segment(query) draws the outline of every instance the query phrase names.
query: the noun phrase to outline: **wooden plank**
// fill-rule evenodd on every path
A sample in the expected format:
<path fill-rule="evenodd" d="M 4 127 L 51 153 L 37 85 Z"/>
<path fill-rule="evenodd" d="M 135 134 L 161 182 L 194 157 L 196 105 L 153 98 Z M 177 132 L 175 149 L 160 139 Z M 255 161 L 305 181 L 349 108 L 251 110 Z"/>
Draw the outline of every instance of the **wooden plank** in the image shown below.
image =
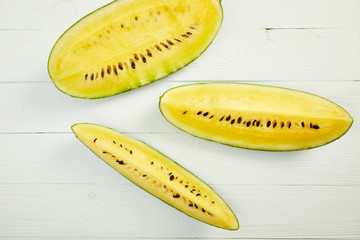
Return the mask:
<path fill-rule="evenodd" d="M 327 186 L 360 186 L 360 166 L 359 134 L 350 134 L 326 146 L 311 150 L 296 152 L 271 152 L 255 151 L 231 147 L 196 138 L 185 133 L 167 134 L 135 133 L 128 133 L 128 135 L 145 142 L 180 164 L 210 184 L 233 185 L 246 186 L 250 185 L 259 186 L 287 185 L 312 186 L 320 185 Z M 126 179 L 122 177 L 76 139 L 74 134 L 0 134 L 0 154 L 1 158 L 0 165 L 0 184 L 69 184 L 76 183 L 83 184 L 102 183 L 109 184 L 113 182 L 127 183 Z"/>
<path fill-rule="evenodd" d="M 183 239 L 190 240 L 203 240 L 208 239 L 210 238 L 156 238 L 158 240 L 170 240 L 168 239 L 175 240 L 185 240 Z M 79 237 L 64 237 L 60 238 L 56 237 L 46 237 L 46 239 L 52 239 L 52 240 L 56 239 L 60 240 L 64 239 L 69 240 L 81 240 L 85 238 Z M 115 238 L 109 237 L 86 237 L 86 239 L 93 240 L 112 240 Z M 238 237 L 236 238 L 232 238 L 234 239 L 255 240 L 274 240 L 274 238 L 246 238 Z M 125 239 L 138 240 L 151 239 L 149 238 L 127 237 L 126 237 L 116 237 L 116 239 Z M 306 238 L 306 240 L 337 240 L 333 238 L 332 238 Z M 292 240 L 301 239 L 305 239 L 300 237 L 298 238 L 277 238 L 277 240 Z M 34 238 L 30 237 L 30 238 L 26 237 L 26 240 L 39 240 L 39 238 Z M 22 238 L 12 237 L 11 240 L 22 240 L 25 238 Z M 225 238 L 211 238 L 210 239 L 214 240 L 227 239 Z M 345 240 L 343 239 L 337 239 L 339 240 Z"/>
<path fill-rule="evenodd" d="M 225 18 L 219 34 L 208 50 L 197 60 L 182 70 L 156 83 L 111 98 L 90 100 L 72 98 L 58 91 L 52 84 L 48 76 L 46 66 L 51 47 L 59 36 L 78 19 L 112 0 L 87 1 L 83 0 L 0 0 L 0 146 L 0 239 L 244 239 L 360 239 L 360 151 L 359 147 L 360 125 L 356 119 L 360 114 L 360 27 L 360 0 L 222 0 Z M 349 132 L 340 139 L 326 146 L 306 151 L 280 153 L 255 151 L 230 147 L 196 138 L 177 129 L 164 120 L 158 109 L 158 99 L 167 89 L 185 84 L 206 81 L 231 81 L 248 82 L 287 87 L 313 93 L 327 98 L 346 108 L 356 121 Z M 241 230 L 230 232 L 205 225 L 175 210 L 136 187 L 104 163 L 77 140 L 71 132 L 70 126 L 78 122 L 93 122 L 112 127 L 151 145 L 193 172 L 213 187 L 230 205 L 240 220 Z"/>
<path fill-rule="evenodd" d="M 111 2 L 111 0 L 98 0 L 94 1 L 78 0 L 51 0 L 47 1 L 39 0 L 28 1 L 24 0 L 2 0 L 0 3 L 0 29 L 35 29 L 39 30 L 50 29 L 57 29 L 64 31 L 78 20 L 96 9 L 106 4 Z"/>
<path fill-rule="evenodd" d="M 158 240 L 170 240 L 168 239 L 175 240 L 185 240 L 183 239 L 190 240 L 203 240 L 208 239 L 210 238 L 156 238 Z M 53 240 L 57 239 L 60 240 L 64 239 L 69 240 L 81 240 L 85 238 L 79 237 L 61 237 L 63 238 L 55 237 L 46 237 L 46 239 L 50 239 Z M 86 237 L 86 239 L 93 240 L 112 240 L 115 238 L 109 237 Z M 246 238 L 238 237 L 232 239 L 236 239 L 255 240 L 274 240 L 274 238 Z M 126 237 L 116 237 L 116 239 L 125 239 L 138 240 L 151 239 L 149 238 L 127 237 Z M 334 238 L 306 238 L 306 240 L 337 240 Z M 295 238 L 277 238 L 277 240 L 294 240 L 298 239 L 302 240 L 305 239 L 300 237 L 298 238 L 293 237 Z M 26 240 L 39 240 L 39 238 L 34 238 L 30 237 L 30 238 L 26 237 Z M 22 238 L 12 237 L 11 240 L 22 240 L 25 238 Z M 211 238 L 210 239 L 214 240 L 227 239 L 225 238 Z M 340 240 L 345 240 L 343 239 L 337 239 Z"/>
<path fill-rule="evenodd" d="M 194 220 L 156 199 L 137 187 L 129 184 L 121 184 L 114 182 L 110 184 L 9 184 L 0 184 L 0 238 L 23 237 L 45 238 L 96 237 L 129 238 L 209 238 L 207 237 L 224 239 L 237 238 L 316 238 L 326 238 L 355 239 L 360 236 L 360 187 L 340 187 L 314 186 L 310 187 L 288 186 L 233 186 L 211 185 L 230 205 L 239 219 L 241 228 L 237 231 L 228 231 L 215 228 Z"/>
<path fill-rule="evenodd" d="M 277 29 L 272 28 L 266 29 L 234 29 L 224 22 L 223 27 L 214 42 L 201 57 L 180 71 L 166 78 L 171 81 L 196 80 L 208 81 L 229 80 L 257 81 L 272 80 L 294 81 L 301 80 L 343 80 L 348 81 L 360 79 L 360 47 L 360 29 Z M 62 32 L 58 31 L 32 31 L 22 30 L 16 31 L 0 31 L 0 58 L 2 78 L 0 82 L 27 82 L 50 81 L 47 71 L 47 60 L 53 45 Z"/>
<path fill-rule="evenodd" d="M 225 21 L 229 21 L 234 29 L 239 27 L 271 28 L 346 28 L 359 27 L 356 23 L 360 20 L 357 13 L 360 9 L 360 2 L 355 0 L 347 0 L 343 1 L 333 0 L 304 0 L 300 1 L 294 0 L 274 0 L 270 1 L 266 0 L 224 0 L 222 4 L 224 9 Z"/>
<path fill-rule="evenodd" d="M 70 132 L 70 126 L 75 123 L 82 122 L 92 122 L 101 124 L 116 128 L 122 131 L 131 132 L 157 132 L 170 133 L 179 131 L 166 121 L 162 116 L 158 107 L 159 98 L 167 89 L 192 82 L 170 82 L 165 79 L 141 88 L 131 91 L 109 98 L 93 100 L 81 99 L 71 97 L 59 91 L 49 82 L 19 83 L 1 83 L 0 90 L 0 133 L 47 132 Z M 360 82 L 356 81 L 334 81 L 330 82 L 316 81 L 300 81 L 294 82 L 272 81 L 265 81 L 263 82 L 254 82 L 269 85 L 287 87 L 312 93 L 326 98 L 337 103 L 344 108 L 354 117 L 360 115 L 360 101 L 358 93 L 360 92 Z M 355 121 L 352 131 L 359 132 L 359 124 Z"/>
<path fill-rule="evenodd" d="M 358 28 L 360 4 L 358 0 L 319 0 L 315 1 L 311 0 L 304 0 L 300 1 L 292 0 L 224 0 L 222 2 L 225 17 L 224 21 L 229 23 L 233 29 L 250 27 L 261 28 L 273 27 L 282 28 L 296 28 L 300 27 L 311 28 L 332 28 L 351 27 Z M 94 1 L 78 0 L 51 0 L 47 1 L 37 0 L 33 0 L 30 2 L 26 0 L 2 0 L 0 3 L 0 29 L 57 29 L 63 31 L 79 19 L 98 8 L 112 1 L 110 0 L 98 0 Z"/>

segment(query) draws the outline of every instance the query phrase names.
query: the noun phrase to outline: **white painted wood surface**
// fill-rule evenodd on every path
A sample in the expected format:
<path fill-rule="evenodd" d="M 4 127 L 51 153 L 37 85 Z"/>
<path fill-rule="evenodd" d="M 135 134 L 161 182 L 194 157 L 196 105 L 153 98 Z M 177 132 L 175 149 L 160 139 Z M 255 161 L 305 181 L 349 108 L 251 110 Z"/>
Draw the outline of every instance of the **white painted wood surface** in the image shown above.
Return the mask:
<path fill-rule="evenodd" d="M 0 0 L 0 239 L 202 239 L 360 239 L 360 127 L 359 122 L 360 108 L 360 0 L 223 0 L 225 18 L 220 33 L 207 51 L 197 60 L 177 73 L 150 85 L 113 97 L 97 100 L 85 100 L 72 98 L 58 91 L 52 84 L 47 74 L 47 58 L 54 42 L 72 23 L 93 10 L 109 2 L 105 0 Z M 326 146 L 306 151 L 278 153 L 238 149 L 198 139 L 176 129 L 163 119 L 158 109 L 158 98 L 169 88 L 185 84 L 206 81 L 236 81 L 288 87 L 313 93 L 327 98 L 343 106 L 355 119 L 354 125 L 344 137 Z M 239 218 L 241 229 L 231 232 L 211 227 L 190 218 L 137 188 L 105 164 L 81 144 L 71 133 L 70 126 L 78 122 L 92 122 L 109 126 L 148 143 L 181 164 L 210 184 L 229 204 Z"/>

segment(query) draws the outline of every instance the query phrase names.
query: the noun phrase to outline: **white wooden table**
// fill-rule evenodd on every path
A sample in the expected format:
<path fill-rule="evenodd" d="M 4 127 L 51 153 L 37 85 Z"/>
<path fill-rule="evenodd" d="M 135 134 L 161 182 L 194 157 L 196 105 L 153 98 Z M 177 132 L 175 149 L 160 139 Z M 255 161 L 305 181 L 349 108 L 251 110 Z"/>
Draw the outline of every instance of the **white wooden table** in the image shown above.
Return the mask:
<path fill-rule="evenodd" d="M 0 0 L 0 228 L 0 239 L 176 239 L 180 238 L 227 239 L 360 239 L 360 27 L 360 0 L 223 0 L 225 18 L 220 33 L 207 51 L 197 60 L 179 72 L 147 86 L 109 98 L 97 100 L 86 100 L 69 97 L 56 89 L 47 75 L 47 59 L 52 46 L 63 31 L 84 15 L 109 2 L 108 0 Z M 248 150 L 230 147 L 195 138 L 175 128 L 162 118 L 158 108 L 158 98 L 169 88 L 190 83 L 208 81 L 231 81 L 280 86 L 306 91 L 328 98 L 345 108 L 355 120 L 349 132 L 339 140 L 323 147 L 305 151 L 279 153 Z M 193 172 L 213 187 L 229 204 L 239 219 L 241 229 L 232 232 L 215 228 L 188 217 L 136 187 L 100 160 L 77 140 L 69 127 L 77 122 L 93 122 L 114 128 L 151 145 Z"/>

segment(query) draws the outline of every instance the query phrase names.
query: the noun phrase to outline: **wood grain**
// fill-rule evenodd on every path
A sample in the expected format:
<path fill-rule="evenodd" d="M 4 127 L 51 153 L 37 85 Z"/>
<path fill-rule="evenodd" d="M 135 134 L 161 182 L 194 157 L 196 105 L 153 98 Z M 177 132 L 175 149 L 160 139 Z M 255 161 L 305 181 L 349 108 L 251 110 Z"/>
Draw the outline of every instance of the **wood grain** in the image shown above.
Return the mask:
<path fill-rule="evenodd" d="M 209 48 L 200 58 L 178 72 L 167 77 L 168 81 L 211 81 L 228 80 L 257 81 L 280 80 L 287 81 L 322 80 L 332 81 L 336 80 L 351 81 L 360 79 L 360 29 L 296 29 L 268 28 L 232 29 L 225 20 L 218 36 Z M 33 30 L 29 31 L 21 30 L 2 30 L 0 34 L 0 57 L 2 77 L 0 82 L 51 82 L 47 72 L 47 60 L 52 46 L 63 31 L 55 31 Z"/>
<path fill-rule="evenodd" d="M 2 227 L 1 238 L 21 237 L 64 238 L 70 237 L 85 238 L 89 237 L 138 238 L 189 238 L 219 238 L 223 239 L 234 238 L 265 238 L 271 236 L 275 238 L 292 238 L 297 235 L 303 238 L 356 238 L 360 233 L 358 226 L 360 219 L 360 212 L 358 206 L 360 187 L 308 186 L 245 186 L 211 185 L 227 202 L 238 216 L 242 231 L 231 232 L 206 225 L 179 212 L 131 184 L 122 184 L 118 182 L 108 184 L 73 184 L 69 185 L 59 184 L 22 184 L 0 185 L 0 223 Z"/>
<path fill-rule="evenodd" d="M 242 28 L 265 28 L 269 27 L 282 28 L 358 28 L 360 4 L 358 0 L 315 0 L 304 0 L 300 1 L 294 0 L 274 0 L 270 1 L 262 0 L 223 0 L 222 3 L 225 17 L 224 21 L 230 23 L 233 29 Z M 106 4 L 111 2 L 111 0 L 98 0 L 94 1 L 80 0 L 32 0 L 30 5 L 27 0 L 2 0 L 0 3 L 1 14 L 0 15 L 0 29 L 33 29 L 54 30 L 52 29 L 64 30 L 69 27 L 76 21 L 96 9 Z"/>
<path fill-rule="evenodd" d="M 139 133 L 129 133 L 128 135 L 145 142 L 180 164 L 210 184 L 249 186 L 271 186 L 275 185 L 284 186 L 360 186 L 360 163 L 357 136 L 352 134 L 321 148 L 298 152 L 290 152 L 286 153 L 254 151 L 231 147 L 195 138 L 184 133 L 163 134 Z M 116 181 L 126 182 L 118 178 L 118 173 L 113 170 L 78 141 L 72 133 L 67 134 L 20 134 L 0 135 L 0 144 L 8 147 L 0 149 L 0 155 L 2 159 L 0 163 L 0 184 L 79 184 L 110 183 Z"/>
<path fill-rule="evenodd" d="M 168 89 L 185 84 L 198 83 L 189 81 L 179 82 L 171 82 L 164 79 L 146 86 L 115 96 L 108 98 L 92 100 L 81 99 L 70 97 L 59 91 L 49 82 L 11 83 L 0 83 L 0 102 L 5 103 L 0 106 L 0 133 L 49 132 L 70 132 L 71 125 L 80 122 L 96 122 L 128 132 L 156 132 L 171 133 L 179 131 L 162 117 L 158 107 L 159 97 Z M 254 82 L 260 84 L 291 88 L 312 93 L 326 98 L 338 104 L 347 110 L 353 117 L 360 116 L 360 99 L 358 95 L 360 88 L 360 82 L 354 81 L 332 81 L 324 83 L 323 81 L 299 81 L 293 82 L 267 81 L 265 82 Z M 356 120 L 350 132 L 359 133 L 359 126 Z"/>
<path fill-rule="evenodd" d="M 111 0 L 0 0 L 0 239 L 185 239 L 342 239 L 360 240 L 360 126 L 357 119 L 360 114 L 360 14 L 360 0 L 223 0 L 224 21 L 218 36 L 205 53 L 187 67 L 155 83 L 123 94 L 104 99 L 86 100 L 69 97 L 54 87 L 47 73 L 47 60 L 52 47 L 59 36 L 76 21 Z M 344 107 L 354 118 L 354 124 L 347 134 L 333 143 L 311 150 L 285 153 L 254 151 L 226 146 L 193 137 L 177 129 L 163 119 L 158 108 L 159 97 L 168 89 L 181 85 L 208 81 L 224 81 L 252 83 L 285 87 L 304 91 L 322 96 Z M 241 230 L 231 232 L 211 227 L 190 218 L 158 200 L 132 184 L 99 159 L 77 140 L 69 127 L 77 122 L 94 122 L 114 128 L 151 145 L 179 163 L 208 183 L 225 199 L 239 218 Z"/>

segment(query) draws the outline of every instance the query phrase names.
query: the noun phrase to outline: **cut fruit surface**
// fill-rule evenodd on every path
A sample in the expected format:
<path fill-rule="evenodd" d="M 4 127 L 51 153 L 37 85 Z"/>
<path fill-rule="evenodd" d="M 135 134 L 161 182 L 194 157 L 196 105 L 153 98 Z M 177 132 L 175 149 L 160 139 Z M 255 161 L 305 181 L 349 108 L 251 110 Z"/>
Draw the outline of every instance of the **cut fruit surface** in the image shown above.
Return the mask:
<path fill-rule="evenodd" d="M 231 230 L 235 230 L 239 228 L 237 218 L 228 206 L 210 187 L 184 168 L 149 146 L 109 128 L 94 124 L 89 124 L 84 123 L 74 125 L 72 129 L 78 139 L 103 160 L 117 171 L 134 183 L 148 192 L 172 206 L 188 215 L 211 225 L 222 228 Z"/>
<path fill-rule="evenodd" d="M 222 8 L 219 0 L 170 0 L 166 1 L 160 0 L 117 0 L 95 11 L 79 21 L 67 30 L 59 39 L 54 46 L 48 60 L 48 72 L 56 87 L 60 90 L 74 97 L 89 98 L 95 98 L 106 97 L 139 87 L 166 76 L 183 67 L 198 57 L 208 47 L 215 37 L 221 25 L 222 19 Z"/>
<path fill-rule="evenodd" d="M 252 149 L 279 151 L 286 151 L 306 149 L 322 146 L 337 139 L 347 132 L 352 125 L 353 119 L 344 109 L 332 102 L 318 96 L 294 90 L 282 88 L 249 84 L 231 83 L 209 83 L 205 84 L 196 84 L 178 87 L 168 91 L 160 98 L 160 109 L 164 117 L 175 126 L 195 136 L 233 146 Z"/>

